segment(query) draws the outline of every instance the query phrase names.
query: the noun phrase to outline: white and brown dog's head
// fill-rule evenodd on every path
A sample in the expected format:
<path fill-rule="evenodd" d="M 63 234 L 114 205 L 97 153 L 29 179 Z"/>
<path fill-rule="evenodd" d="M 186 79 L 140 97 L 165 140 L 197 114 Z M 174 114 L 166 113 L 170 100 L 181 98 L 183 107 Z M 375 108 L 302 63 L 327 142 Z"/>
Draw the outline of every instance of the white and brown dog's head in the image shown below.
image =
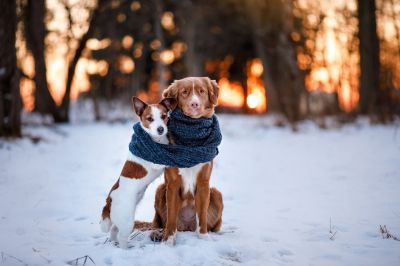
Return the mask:
<path fill-rule="evenodd" d="M 168 88 L 163 91 L 163 97 L 176 97 L 178 101 L 178 105 L 182 110 L 184 114 L 193 118 L 210 117 L 214 114 L 214 110 L 217 105 L 219 92 L 219 88 L 217 82 L 206 77 L 189 77 L 179 80 L 175 80 Z"/>
<path fill-rule="evenodd" d="M 172 110 L 176 107 L 177 103 L 176 99 L 171 97 L 165 98 L 157 104 L 148 104 L 144 102 L 137 97 L 133 97 L 132 100 L 134 112 L 139 116 L 143 129 L 155 140 L 159 139 L 166 136 L 167 132 L 168 112 Z"/>

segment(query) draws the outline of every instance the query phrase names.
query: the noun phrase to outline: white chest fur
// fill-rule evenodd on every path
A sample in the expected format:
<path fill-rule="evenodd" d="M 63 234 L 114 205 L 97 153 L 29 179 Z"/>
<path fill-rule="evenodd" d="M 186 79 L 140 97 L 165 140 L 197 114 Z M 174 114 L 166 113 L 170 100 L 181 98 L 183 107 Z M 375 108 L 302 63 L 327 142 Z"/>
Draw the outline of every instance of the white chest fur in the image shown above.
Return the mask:
<path fill-rule="evenodd" d="M 179 173 L 182 177 L 183 187 L 184 193 L 191 192 L 194 196 L 194 193 L 196 185 L 197 177 L 199 173 L 202 168 L 206 163 L 201 163 L 189 168 L 179 168 Z"/>

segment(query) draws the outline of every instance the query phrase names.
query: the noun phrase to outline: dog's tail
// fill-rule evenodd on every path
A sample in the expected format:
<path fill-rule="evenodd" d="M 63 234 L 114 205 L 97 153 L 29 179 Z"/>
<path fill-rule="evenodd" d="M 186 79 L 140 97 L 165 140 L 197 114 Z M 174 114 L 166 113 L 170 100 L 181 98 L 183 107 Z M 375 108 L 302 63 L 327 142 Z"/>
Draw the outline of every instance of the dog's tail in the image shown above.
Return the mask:
<path fill-rule="evenodd" d="M 111 201 L 109 202 L 108 198 L 106 204 L 103 208 L 102 213 L 100 224 L 100 225 L 102 232 L 106 233 L 110 231 L 111 225 L 112 225 L 110 217 L 110 209 Z"/>

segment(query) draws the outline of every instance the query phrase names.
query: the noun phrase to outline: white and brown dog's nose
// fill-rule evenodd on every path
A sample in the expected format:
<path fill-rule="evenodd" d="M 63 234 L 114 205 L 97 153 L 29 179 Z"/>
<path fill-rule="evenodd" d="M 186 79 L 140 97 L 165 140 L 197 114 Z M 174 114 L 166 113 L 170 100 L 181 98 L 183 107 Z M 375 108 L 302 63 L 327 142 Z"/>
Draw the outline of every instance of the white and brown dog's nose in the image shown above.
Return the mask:
<path fill-rule="evenodd" d="M 162 135 L 164 132 L 164 127 L 161 126 L 157 128 L 157 131 L 159 135 Z"/>

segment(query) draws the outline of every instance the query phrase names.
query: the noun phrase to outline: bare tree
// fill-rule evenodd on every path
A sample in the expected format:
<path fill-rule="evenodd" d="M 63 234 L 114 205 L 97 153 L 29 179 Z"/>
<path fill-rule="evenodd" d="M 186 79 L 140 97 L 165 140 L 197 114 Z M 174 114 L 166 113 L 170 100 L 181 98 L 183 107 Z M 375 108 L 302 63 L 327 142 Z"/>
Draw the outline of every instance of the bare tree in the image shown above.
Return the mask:
<path fill-rule="evenodd" d="M 28 49 L 31 51 L 34 59 L 35 69 L 35 74 L 34 78 L 35 86 L 35 110 L 42 114 L 51 114 L 56 122 L 59 120 L 58 112 L 56 104 L 51 95 L 48 86 L 46 75 L 47 74 L 45 59 L 45 43 L 46 29 L 44 20 L 46 11 L 45 0 L 28 0 L 24 10 L 24 18 L 25 36 Z"/>
<path fill-rule="evenodd" d="M 16 2 L 13 0 L 4 0 L 0 2 L 0 9 L 2 13 L 0 17 L 0 136 L 21 136 L 20 123 L 20 114 L 21 104 L 19 92 L 19 72 L 16 65 L 15 33 L 16 31 Z"/>
<path fill-rule="evenodd" d="M 249 20 L 253 38 L 253 44 L 257 55 L 262 61 L 264 68 L 263 78 L 267 89 L 268 107 L 270 111 L 283 114 L 287 117 L 289 121 L 294 122 L 299 119 L 300 107 L 299 105 L 301 93 L 305 91 L 304 76 L 297 65 L 297 54 L 295 46 L 290 39 L 290 34 L 292 30 L 292 24 L 291 5 L 288 5 L 286 1 L 280 0 L 270 0 L 266 1 L 256 0 L 246 1 L 245 9 Z"/>
<path fill-rule="evenodd" d="M 369 113 L 374 112 L 374 107 L 377 93 L 379 89 L 380 68 L 379 49 L 379 41 L 377 33 L 376 21 L 376 17 L 375 13 L 376 9 L 375 0 L 358 0 L 358 10 L 359 30 L 358 35 L 360 43 L 359 47 L 360 59 L 360 67 L 361 71 L 360 80 L 360 94 L 359 111 L 362 113 Z"/>
<path fill-rule="evenodd" d="M 78 46 L 73 55 L 72 59 L 69 63 L 66 84 L 66 90 L 62 100 L 62 102 L 59 108 L 61 117 L 64 122 L 69 122 L 69 114 L 70 96 L 73 80 L 75 73 L 76 67 L 80 58 L 81 58 L 83 52 L 86 46 L 87 41 L 93 36 L 96 26 L 96 24 L 101 12 L 104 11 L 107 1 L 99 0 L 98 6 L 94 8 L 91 12 L 88 22 L 89 24 L 88 29 L 78 41 Z M 71 12 L 71 10 L 68 11 Z"/>

